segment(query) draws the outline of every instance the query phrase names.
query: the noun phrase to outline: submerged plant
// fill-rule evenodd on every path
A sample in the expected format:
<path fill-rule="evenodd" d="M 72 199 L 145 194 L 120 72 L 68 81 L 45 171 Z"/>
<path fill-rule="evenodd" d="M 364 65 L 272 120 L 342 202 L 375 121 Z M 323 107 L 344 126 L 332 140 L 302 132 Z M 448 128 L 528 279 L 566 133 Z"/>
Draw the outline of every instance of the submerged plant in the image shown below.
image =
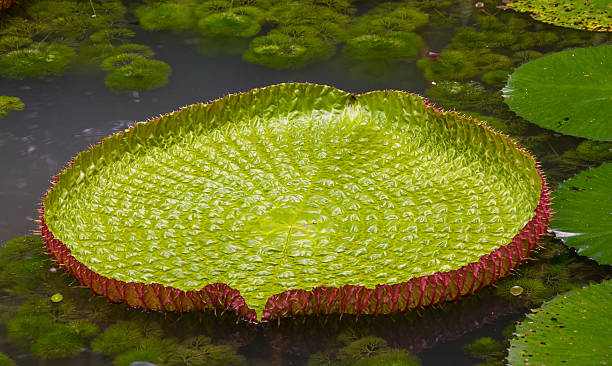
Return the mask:
<path fill-rule="evenodd" d="M 353 95 L 330 87 L 288 83 L 227 97 L 211 104 L 194 105 L 112 137 L 90 151 L 80 154 L 45 198 L 41 229 L 50 251 L 61 264 L 87 286 L 113 300 L 154 310 L 177 311 L 225 309 L 235 311 L 239 317 L 266 321 L 287 316 L 342 313 L 355 314 L 389 314 L 453 300 L 498 281 L 527 257 L 548 224 L 548 192 L 534 160 L 509 140 L 477 122 L 431 108 L 419 96 L 390 91 Z M 161 199 L 142 203 L 139 197 L 153 189 Z M 224 189 L 254 181 L 260 189 Z M 454 197 L 452 203 L 434 202 L 432 197 Z M 428 167 L 414 177 L 410 170 L 415 166 Z M 348 158 L 352 165 L 341 168 L 336 163 Z M 133 175 L 148 172 L 150 178 L 144 180 Z M 398 154 L 389 154 L 389 146 L 397 146 Z M 93 209 L 83 216 L 83 204 Z M 305 185 L 305 174 L 314 181 Z M 392 179 L 396 168 L 403 173 Z M 403 118 L 409 110 L 415 118 Z"/>
<path fill-rule="evenodd" d="M 17 366 L 17 364 L 10 358 L 5 354 L 0 352 L 0 366 Z"/>
<path fill-rule="evenodd" d="M 144 90 L 157 88 L 167 84 L 171 69 L 169 65 L 161 61 L 148 59 L 138 54 L 130 53 L 124 53 L 105 59 L 101 64 L 103 69 L 110 71 L 105 80 L 105 84 L 110 88 L 116 91 L 135 90 Z"/>
<path fill-rule="evenodd" d="M 136 349 L 140 343 L 143 335 L 142 330 L 138 325 L 131 322 L 127 322 L 119 322 L 110 326 L 101 334 L 92 341 L 91 346 L 94 351 L 110 355 L 117 355 L 132 349 Z"/>
<path fill-rule="evenodd" d="M 0 118 L 4 117 L 11 111 L 19 111 L 24 109 L 26 107 L 19 97 L 0 96 Z"/>
<path fill-rule="evenodd" d="M 144 5 L 136 9 L 135 13 L 139 20 L 141 27 L 146 30 L 153 31 L 170 29 L 175 30 L 185 30 L 193 28 L 196 20 L 193 7 L 187 4 L 167 2 L 162 2 L 149 5 Z"/>
<path fill-rule="evenodd" d="M 486 361 L 501 360 L 503 356 L 505 349 L 504 345 L 489 337 L 483 337 L 477 339 L 473 342 L 471 344 L 467 344 L 463 346 L 464 351 L 469 355 L 475 358 L 482 359 Z"/>
<path fill-rule="evenodd" d="M 0 76 L 17 79 L 22 79 L 26 77 L 38 77 L 58 74 L 64 71 L 75 55 L 74 50 L 67 46 L 55 43 L 47 43 L 41 42 L 25 48 L 19 49 L 0 55 Z"/>
<path fill-rule="evenodd" d="M 360 359 L 352 365 L 359 366 L 421 366 L 421 362 L 419 360 L 416 356 L 410 354 L 408 351 L 399 349 L 393 349 L 383 353 L 364 359 Z"/>
<path fill-rule="evenodd" d="M 232 8 L 224 12 L 219 12 L 211 14 L 199 20 L 198 24 L 198 28 L 201 33 L 206 36 L 219 37 L 251 37 L 259 33 L 265 20 L 265 13 L 260 9 L 252 7 L 239 7 Z"/>
<path fill-rule="evenodd" d="M 395 61 L 415 58 L 423 45 L 423 41 L 420 36 L 413 33 L 399 32 L 393 32 L 384 35 L 370 34 L 363 35 L 350 39 L 344 47 L 343 50 L 347 57 L 358 60 L 374 60 L 383 59 L 386 61 Z"/>

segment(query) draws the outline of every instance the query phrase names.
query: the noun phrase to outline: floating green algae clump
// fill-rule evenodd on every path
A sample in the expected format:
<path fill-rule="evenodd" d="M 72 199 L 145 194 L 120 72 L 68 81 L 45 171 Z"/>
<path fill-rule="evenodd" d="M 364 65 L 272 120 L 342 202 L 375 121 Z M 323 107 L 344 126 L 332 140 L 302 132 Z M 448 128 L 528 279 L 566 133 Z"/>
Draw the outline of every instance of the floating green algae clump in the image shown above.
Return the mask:
<path fill-rule="evenodd" d="M 307 84 L 283 84 L 227 97 L 210 104 L 193 105 L 105 140 L 102 144 L 78 156 L 71 167 L 58 175 L 58 182 L 45 199 L 42 230 L 50 250 L 66 268 L 96 292 L 132 305 L 161 310 L 234 309 L 243 317 L 267 319 L 296 314 L 333 313 L 387 313 L 424 306 L 465 295 L 508 273 L 535 245 L 548 222 L 547 193 L 532 158 L 501 135 L 454 113 L 439 113 L 416 95 L 390 91 L 354 95 L 326 86 Z M 447 280 L 461 285 L 443 288 Z M 383 308 L 377 301 L 391 301 Z M 185 292 L 171 292 L 171 286 Z"/>
<path fill-rule="evenodd" d="M 11 78 L 20 79 L 27 77 L 37 77 L 58 74 L 64 71 L 64 70 L 72 60 L 75 54 L 74 50 L 67 46 L 61 44 L 41 42 L 28 47 L 11 51 L 0 56 L 0 76 Z"/>
<path fill-rule="evenodd" d="M 144 90 L 157 88 L 167 84 L 169 76 L 171 72 L 169 65 L 161 61 L 149 59 L 136 53 L 122 53 L 108 58 L 103 61 L 101 65 L 103 69 L 110 71 L 105 80 L 105 84 L 110 88 L 116 91 L 133 90 Z"/>
<path fill-rule="evenodd" d="M 5 116 L 11 111 L 17 111 L 22 110 L 26 107 L 19 97 L 0 96 L 0 118 Z"/>
<path fill-rule="evenodd" d="M 260 32 L 262 24 L 265 22 L 265 13 L 261 10 L 254 7 L 237 7 L 226 11 L 211 14 L 199 20 L 198 27 L 202 34 L 208 36 L 237 37 L 251 37 Z"/>

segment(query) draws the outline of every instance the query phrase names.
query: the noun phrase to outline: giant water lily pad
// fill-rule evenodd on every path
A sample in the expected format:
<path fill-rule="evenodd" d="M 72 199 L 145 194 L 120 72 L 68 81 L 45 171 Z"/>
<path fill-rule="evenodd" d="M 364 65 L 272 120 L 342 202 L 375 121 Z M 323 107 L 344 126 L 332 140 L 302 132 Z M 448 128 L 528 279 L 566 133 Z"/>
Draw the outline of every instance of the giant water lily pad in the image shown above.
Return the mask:
<path fill-rule="evenodd" d="M 192 105 L 103 140 L 101 144 L 77 156 L 69 168 L 57 175 L 57 183 L 43 201 L 42 232 L 53 256 L 85 285 L 113 300 L 157 310 L 235 309 L 242 317 L 270 319 L 289 315 L 329 313 L 374 314 L 402 311 L 454 299 L 497 281 L 527 256 L 548 223 L 548 193 L 533 159 L 504 136 L 453 112 L 443 113 L 427 105 L 419 96 L 397 91 L 384 91 L 355 95 L 326 86 L 289 83 L 228 96 L 208 104 Z"/>
<path fill-rule="evenodd" d="M 505 101 L 516 114 L 542 127 L 570 135 L 605 141 L 612 141 L 612 130 L 609 118 L 612 112 L 612 46 L 605 45 L 597 47 L 581 48 L 554 53 L 531 61 L 516 69 L 509 79 L 504 92 Z"/>
<path fill-rule="evenodd" d="M 595 31 L 612 31 L 612 3 L 608 0 L 591 0 L 587 1 L 581 0 L 513 0 L 507 5 L 516 10 L 522 12 L 528 12 L 536 19 L 543 22 L 565 27 Z"/>
<path fill-rule="evenodd" d="M 554 193 L 553 210 L 557 212 L 555 219 L 551 224 L 551 228 L 556 231 L 557 236 L 562 237 L 567 245 L 576 248 L 578 253 L 592 258 L 603 264 L 612 264 L 612 225 L 610 225 L 610 217 L 612 213 L 612 163 L 604 163 L 602 166 L 582 172 L 562 184 Z"/>
<path fill-rule="evenodd" d="M 510 344 L 508 360 L 511 366 L 526 365 L 606 365 L 612 358 L 612 348 L 610 344 L 612 333 L 612 322 L 610 322 L 610 315 L 612 300 L 612 281 L 608 280 L 598 285 L 592 285 L 582 289 L 575 289 L 564 295 L 559 295 L 543 305 L 532 314 L 528 315 L 527 319 L 518 324 L 515 335 Z"/>

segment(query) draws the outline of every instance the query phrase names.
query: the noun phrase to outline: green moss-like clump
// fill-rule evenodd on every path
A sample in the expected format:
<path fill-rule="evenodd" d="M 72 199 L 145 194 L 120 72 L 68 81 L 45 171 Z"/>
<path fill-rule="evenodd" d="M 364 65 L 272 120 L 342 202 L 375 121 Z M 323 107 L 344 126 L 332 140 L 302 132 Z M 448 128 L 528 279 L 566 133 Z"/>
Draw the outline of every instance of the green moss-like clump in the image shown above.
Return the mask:
<path fill-rule="evenodd" d="M 405 350 L 393 349 L 391 351 L 377 355 L 367 359 L 362 359 L 353 364 L 356 366 L 420 366 L 421 363 L 417 357 L 411 354 Z"/>
<path fill-rule="evenodd" d="M 246 360 L 243 355 L 238 355 L 234 347 L 227 345 L 216 345 L 212 344 L 210 338 L 202 336 L 196 336 L 183 342 L 167 361 L 167 365 L 199 365 L 222 366 L 242 366 L 246 365 Z"/>
<path fill-rule="evenodd" d="M 0 38 L 0 53 L 5 52 L 14 51 L 33 42 L 30 38 L 18 36 L 8 35 L 9 36 L 4 36 Z"/>
<path fill-rule="evenodd" d="M 345 55 L 349 58 L 366 61 L 371 60 L 385 59 L 387 61 L 395 61 L 411 59 L 417 55 L 424 43 L 421 37 L 413 33 L 403 32 L 392 32 L 385 35 L 373 34 L 367 34 L 356 37 L 349 40 L 343 49 Z"/>
<path fill-rule="evenodd" d="M 41 42 L 25 48 L 19 49 L 0 55 L 0 76 L 17 79 L 22 79 L 26 77 L 38 77 L 59 74 L 65 70 L 75 56 L 74 50 L 67 46 L 55 43 L 47 43 Z"/>
<path fill-rule="evenodd" d="M 0 366 L 17 366 L 17 364 L 10 358 L 5 354 L 0 352 Z"/>
<path fill-rule="evenodd" d="M 219 12 L 211 14 L 199 20 L 198 24 L 198 28 L 201 33 L 206 36 L 221 37 L 251 37 L 260 32 L 262 24 L 265 22 L 265 12 L 255 7 L 236 7 L 223 12 Z"/>
<path fill-rule="evenodd" d="M 248 50 L 243 56 L 245 60 L 258 63 L 265 66 L 276 68 L 299 68 L 311 62 L 327 58 L 333 54 L 334 48 L 329 44 L 319 38 L 311 35 L 313 31 L 307 27 L 299 27 L 298 30 L 303 30 L 303 32 L 295 32 L 296 28 L 288 28 L 275 29 L 267 35 L 255 38 L 251 43 Z"/>
<path fill-rule="evenodd" d="M 470 344 L 464 345 L 464 352 L 473 357 L 476 358 L 482 359 L 486 361 L 501 359 L 503 356 L 505 350 L 505 346 L 492 338 L 488 337 L 479 338 Z"/>
<path fill-rule="evenodd" d="M 488 84 L 500 87 L 502 87 L 505 85 L 509 75 L 511 74 L 511 70 L 506 70 L 502 69 L 500 70 L 495 70 L 486 72 L 482 77 L 482 81 Z"/>
<path fill-rule="evenodd" d="M 0 118 L 5 116 L 11 111 L 17 111 L 25 109 L 25 105 L 19 97 L 0 96 Z"/>
<path fill-rule="evenodd" d="M 21 295 L 30 293 L 40 286 L 44 279 L 44 270 L 49 262 L 48 256 L 43 253 L 43 243 L 39 238 L 25 237 L 18 237 L 6 242 L 0 250 L 0 286 L 8 293 L 12 295 Z"/>
<path fill-rule="evenodd" d="M 426 79 L 430 80 L 451 79 L 467 79 L 472 78 L 478 75 L 479 71 L 474 64 L 472 60 L 467 53 L 455 50 L 446 50 L 441 52 L 439 58 L 424 58 L 417 61 L 417 66 L 424 70 Z"/>
<path fill-rule="evenodd" d="M 171 69 L 167 64 L 161 61 L 148 59 L 140 55 L 132 53 L 124 53 L 105 59 L 101 65 L 105 70 L 110 71 L 105 80 L 105 84 L 110 88 L 118 92 L 128 90 L 144 90 L 157 88 L 167 84 Z"/>
<path fill-rule="evenodd" d="M 365 336 L 367 337 L 360 338 L 351 342 L 347 345 L 339 350 L 338 354 L 338 358 L 346 363 L 355 362 L 361 359 L 374 357 L 390 351 L 387 343 L 384 339 L 372 336 Z"/>
<path fill-rule="evenodd" d="M 109 355 L 116 355 L 137 348 L 143 336 L 142 328 L 133 322 L 119 322 L 109 327 L 100 335 L 93 340 L 91 344 L 92 349 L 97 352 Z"/>
<path fill-rule="evenodd" d="M 150 31 L 165 30 L 169 29 L 174 30 L 186 30 L 194 27 L 196 20 L 193 7 L 188 4 L 176 3 L 155 3 L 157 4 L 144 5 L 136 9 L 135 13 L 139 20 L 142 28 Z"/>

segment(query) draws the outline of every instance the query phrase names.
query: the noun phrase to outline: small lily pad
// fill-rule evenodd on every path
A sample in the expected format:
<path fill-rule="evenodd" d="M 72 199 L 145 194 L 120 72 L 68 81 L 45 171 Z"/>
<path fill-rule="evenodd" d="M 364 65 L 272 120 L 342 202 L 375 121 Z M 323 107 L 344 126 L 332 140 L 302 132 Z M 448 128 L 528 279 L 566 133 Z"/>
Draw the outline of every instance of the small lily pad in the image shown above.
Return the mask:
<path fill-rule="evenodd" d="M 608 280 L 598 285 L 593 285 L 580 289 L 575 289 L 563 295 L 559 295 L 537 309 L 524 320 L 517 325 L 514 337 L 511 341 L 508 358 L 509 364 L 514 366 L 525 365 L 606 365 L 612 358 L 612 348 L 609 343 L 612 336 L 612 322 L 610 322 L 610 314 L 612 299 L 612 281 Z"/>
<path fill-rule="evenodd" d="M 609 119 L 612 112 L 612 46 L 605 45 L 597 47 L 581 48 L 554 53 L 531 61 L 516 69 L 510 77 L 506 86 L 503 90 L 505 101 L 516 114 L 540 126 L 565 134 L 603 141 L 612 141 L 612 126 Z"/>
<path fill-rule="evenodd" d="M 605 163 L 599 167 L 591 169 L 580 173 L 565 182 L 554 191 L 552 209 L 556 211 L 555 218 L 551 223 L 551 227 L 556 233 L 557 237 L 561 237 L 568 246 L 576 248 L 578 253 L 594 259 L 603 264 L 612 264 L 612 247 L 609 243 L 612 239 L 612 226 L 610 221 L 612 213 L 612 163 Z"/>

